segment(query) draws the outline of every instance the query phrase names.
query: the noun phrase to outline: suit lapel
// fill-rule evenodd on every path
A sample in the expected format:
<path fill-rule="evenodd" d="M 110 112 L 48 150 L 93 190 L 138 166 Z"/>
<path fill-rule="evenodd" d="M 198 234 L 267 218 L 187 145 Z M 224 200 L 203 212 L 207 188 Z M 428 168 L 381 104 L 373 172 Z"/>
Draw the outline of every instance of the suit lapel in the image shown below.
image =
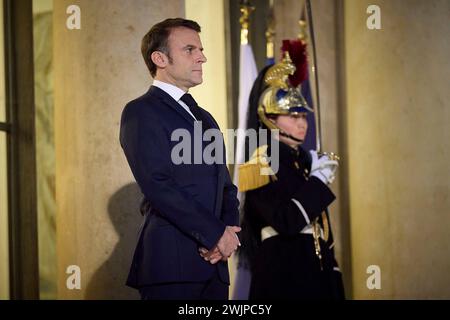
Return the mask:
<path fill-rule="evenodd" d="M 203 119 L 207 119 L 205 120 L 209 123 L 207 125 L 208 127 L 206 128 L 210 128 L 219 129 L 215 122 L 210 114 L 200 107 L 200 111 L 203 115 Z"/>
<path fill-rule="evenodd" d="M 177 102 L 168 94 L 166 92 L 155 86 L 151 86 L 148 92 L 148 94 L 153 95 L 160 99 L 162 101 L 187 121 L 190 125 L 194 126 L 194 119 L 189 113 L 185 111 L 183 107 Z"/>
<path fill-rule="evenodd" d="M 193 117 L 176 101 L 168 94 L 163 90 L 155 86 L 151 86 L 147 93 L 147 94 L 156 96 L 160 99 L 167 105 L 171 107 L 176 112 L 186 120 L 193 126 L 195 121 Z M 217 128 L 216 123 L 212 120 L 210 115 L 200 107 L 200 111 L 205 119 L 207 119 L 210 128 Z"/>

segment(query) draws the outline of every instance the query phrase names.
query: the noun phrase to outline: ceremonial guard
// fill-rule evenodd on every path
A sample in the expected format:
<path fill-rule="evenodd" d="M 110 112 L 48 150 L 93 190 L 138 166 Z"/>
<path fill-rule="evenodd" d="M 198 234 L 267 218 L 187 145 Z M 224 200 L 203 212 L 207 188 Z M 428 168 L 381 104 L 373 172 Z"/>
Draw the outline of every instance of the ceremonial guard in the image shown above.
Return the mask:
<path fill-rule="evenodd" d="M 294 65 L 287 49 L 280 63 L 264 68 L 254 83 L 250 99 L 248 125 L 271 130 L 278 129 L 280 134 L 274 140 L 267 139 L 268 143 L 258 147 L 243 165 L 239 166 L 239 191 L 243 192 L 242 245 L 239 252 L 239 263 L 250 268 L 252 276 L 249 299 L 345 299 L 341 273 L 334 255 L 334 242 L 327 208 L 336 198 L 328 186 L 333 182 L 338 163 L 337 155 L 304 150 L 301 145 L 305 138 L 308 125 L 306 117 L 312 110 L 301 94 L 300 85 L 293 86 L 291 80 L 306 70 L 303 65 Z M 279 165 L 276 171 L 273 165 L 276 159 Z M 261 174 L 264 170 L 269 170 L 269 175 Z"/>

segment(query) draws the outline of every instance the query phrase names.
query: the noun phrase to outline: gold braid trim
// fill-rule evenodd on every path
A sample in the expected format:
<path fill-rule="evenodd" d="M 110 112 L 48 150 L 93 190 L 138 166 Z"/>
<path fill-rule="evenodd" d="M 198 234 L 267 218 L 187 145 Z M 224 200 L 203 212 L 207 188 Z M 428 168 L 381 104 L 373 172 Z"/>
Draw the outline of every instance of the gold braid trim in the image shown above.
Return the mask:
<path fill-rule="evenodd" d="M 323 212 L 322 213 L 322 219 L 324 231 L 324 240 L 327 244 L 329 237 L 329 222 L 325 211 Z"/>
<path fill-rule="evenodd" d="M 243 164 L 239 166 L 239 176 L 238 187 L 240 192 L 244 192 L 255 189 L 259 188 L 270 183 L 270 181 L 275 181 L 277 179 L 270 166 L 267 159 L 267 151 L 268 145 L 263 145 L 255 150 L 250 160 Z"/>

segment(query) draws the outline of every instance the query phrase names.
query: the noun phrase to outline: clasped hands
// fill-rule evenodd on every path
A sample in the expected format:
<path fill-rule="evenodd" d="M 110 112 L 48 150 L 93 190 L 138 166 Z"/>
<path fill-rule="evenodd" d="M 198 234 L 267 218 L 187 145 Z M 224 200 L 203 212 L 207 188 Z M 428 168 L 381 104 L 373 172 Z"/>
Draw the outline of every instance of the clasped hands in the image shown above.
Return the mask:
<path fill-rule="evenodd" d="M 215 264 L 220 261 L 226 261 L 232 254 L 241 244 L 237 235 L 237 232 L 241 231 L 241 228 L 237 226 L 226 226 L 225 230 L 222 236 L 219 240 L 217 244 L 210 250 L 203 247 L 199 247 L 199 252 L 201 257 L 212 264 Z"/>

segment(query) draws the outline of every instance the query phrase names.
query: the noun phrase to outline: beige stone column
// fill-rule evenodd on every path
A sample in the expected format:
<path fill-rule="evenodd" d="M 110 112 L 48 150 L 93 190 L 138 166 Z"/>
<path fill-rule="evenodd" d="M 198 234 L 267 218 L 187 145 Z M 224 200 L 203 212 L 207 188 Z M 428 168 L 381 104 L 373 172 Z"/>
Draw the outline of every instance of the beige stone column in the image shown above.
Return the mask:
<path fill-rule="evenodd" d="M 57 219 L 58 293 L 59 299 L 137 298 L 136 292 L 124 286 L 136 239 L 136 232 L 140 222 L 138 207 L 139 193 L 124 156 L 119 143 L 119 129 L 121 112 L 126 102 L 142 94 L 147 90 L 151 80 L 140 53 L 140 43 L 143 36 L 153 24 L 169 17 L 184 16 L 184 2 L 180 0 L 159 1 L 145 0 L 124 1 L 120 0 L 56 0 L 54 4 L 54 51 L 56 186 Z M 81 271 L 81 290 L 69 290 L 66 286 L 67 268 L 72 265 L 79 266 Z M 69 5 L 78 5 L 81 15 L 81 30 L 69 30 L 66 26 L 66 20 L 70 15 L 65 12 Z"/>
<path fill-rule="evenodd" d="M 346 109 L 349 173 L 353 283 L 354 297 L 359 299 L 422 298 L 450 298 L 450 232 L 449 144 L 450 94 L 450 40 L 450 3 L 446 0 L 421 1 L 417 0 L 375 1 L 381 10 L 381 30 L 370 30 L 366 27 L 367 7 L 375 2 L 367 0 L 348 0 L 344 2 Z M 369 265 L 378 265 L 381 271 L 381 289 L 369 290 L 365 283 L 369 276 L 366 271 Z"/>

